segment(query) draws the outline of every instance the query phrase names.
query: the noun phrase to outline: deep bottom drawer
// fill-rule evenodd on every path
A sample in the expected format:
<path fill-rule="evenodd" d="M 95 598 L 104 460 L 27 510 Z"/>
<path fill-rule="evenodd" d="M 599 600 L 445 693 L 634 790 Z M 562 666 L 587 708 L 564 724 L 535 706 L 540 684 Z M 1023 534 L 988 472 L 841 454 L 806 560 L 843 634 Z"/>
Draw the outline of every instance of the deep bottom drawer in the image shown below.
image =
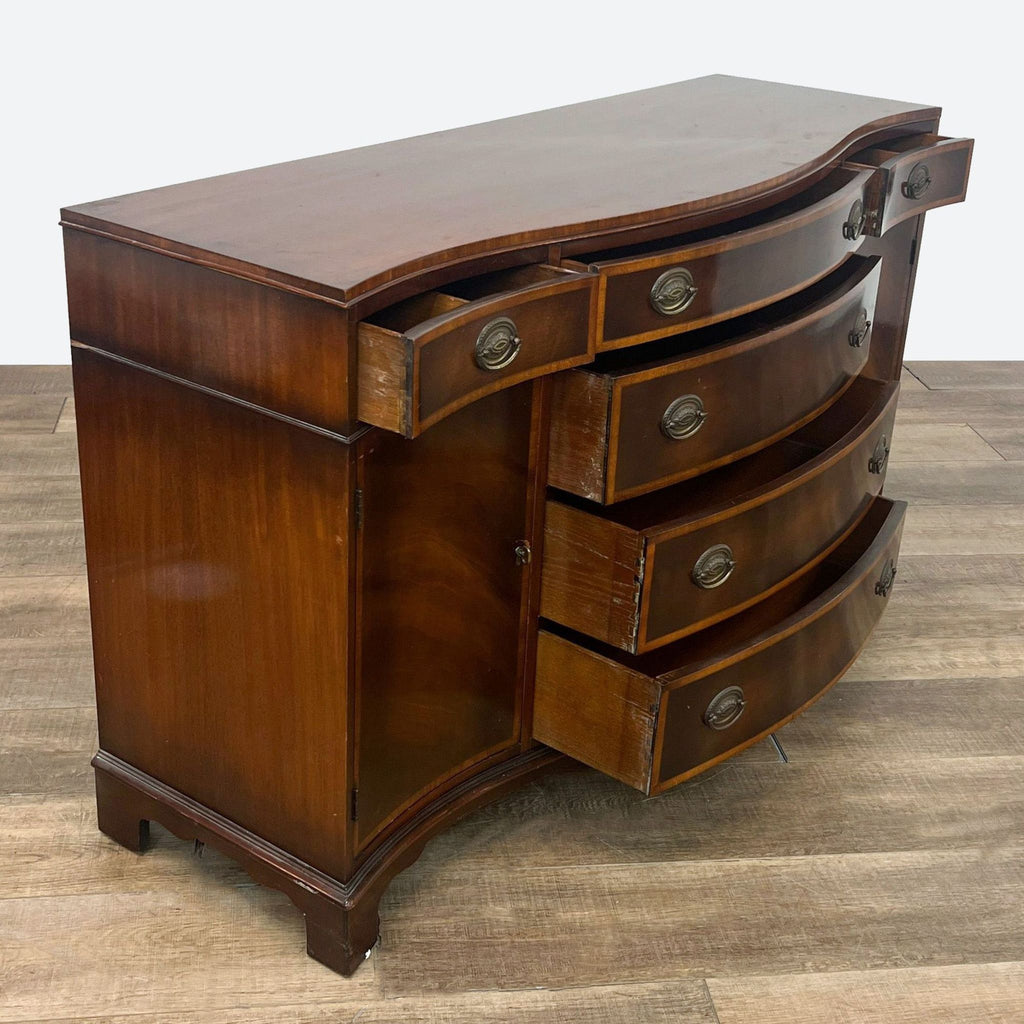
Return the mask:
<path fill-rule="evenodd" d="M 809 705 L 846 671 L 865 642 L 885 606 L 893 584 L 906 504 L 878 498 L 855 531 L 818 567 L 768 599 L 734 617 L 693 636 L 639 657 L 544 630 L 540 632 L 536 682 L 534 736 L 539 740 L 649 794 L 663 791 L 760 739 Z"/>

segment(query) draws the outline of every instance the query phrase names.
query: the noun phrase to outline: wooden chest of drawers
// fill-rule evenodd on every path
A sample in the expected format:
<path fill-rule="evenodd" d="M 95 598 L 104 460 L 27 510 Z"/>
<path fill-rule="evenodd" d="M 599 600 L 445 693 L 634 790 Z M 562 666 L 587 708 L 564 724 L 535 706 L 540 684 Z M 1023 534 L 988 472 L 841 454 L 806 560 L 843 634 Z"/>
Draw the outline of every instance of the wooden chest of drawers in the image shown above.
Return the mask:
<path fill-rule="evenodd" d="M 885 606 L 896 578 L 904 504 L 882 496 L 924 211 L 965 197 L 972 142 L 938 136 L 938 109 L 719 76 L 536 114 L 122 197 L 63 210 L 101 746 L 95 760 L 100 829 L 140 850 L 149 820 L 216 846 L 293 900 L 305 916 L 309 954 L 349 974 L 377 939 L 380 894 L 440 828 L 570 756 L 648 793 L 662 792 L 780 727 L 829 688 L 851 664 Z"/>

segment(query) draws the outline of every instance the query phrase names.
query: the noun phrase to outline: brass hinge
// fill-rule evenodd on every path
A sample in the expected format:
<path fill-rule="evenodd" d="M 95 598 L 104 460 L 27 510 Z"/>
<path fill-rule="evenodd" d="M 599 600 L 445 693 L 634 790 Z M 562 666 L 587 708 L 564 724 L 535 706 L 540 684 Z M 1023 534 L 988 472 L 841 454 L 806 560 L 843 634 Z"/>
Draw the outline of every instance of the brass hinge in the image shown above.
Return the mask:
<path fill-rule="evenodd" d="M 358 789 L 354 787 L 351 791 L 350 800 L 350 812 L 351 820 L 354 822 L 358 821 Z"/>
<path fill-rule="evenodd" d="M 364 517 L 364 507 L 363 492 L 361 488 L 354 489 L 354 513 L 355 529 L 362 529 Z"/>

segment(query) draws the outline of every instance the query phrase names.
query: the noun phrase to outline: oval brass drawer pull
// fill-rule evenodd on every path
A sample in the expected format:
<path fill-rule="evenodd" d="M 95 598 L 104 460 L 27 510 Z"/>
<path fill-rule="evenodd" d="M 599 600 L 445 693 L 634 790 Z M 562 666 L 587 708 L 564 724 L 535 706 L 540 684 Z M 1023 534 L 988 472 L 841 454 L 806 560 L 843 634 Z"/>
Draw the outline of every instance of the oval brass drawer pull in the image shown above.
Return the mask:
<path fill-rule="evenodd" d="M 715 730 L 723 730 L 734 724 L 742 715 L 746 706 L 743 689 L 738 686 L 731 686 L 722 690 L 711 699 L 705 712 L 703 718 L 706 725 Z"/>
<path fill-rule="evenodd" d="M 901 191 L 904 197 L 913 200 L 918 200 L 926 194 L 932 183 L 928 166 L 919 162 L 912 167 L 907 178 L 901 185 Z"/>
<path fill-rule="evenodd" d="M 895 560 L 889 559 L 882 571 L 881 575 L 874 588 L 876 596 L 887 597 L 893 585 L 897 571 Z"/>
<path fill-rule="evenodd" d="M 868 463 L 869 472 L 873 474 L 882 474 L 890 452 L 889 442 L 886 436 L 882 435 L 878 442 Z"/>
<path fill-rule="evenodd" d="M 670 316 L 683 312 L 694 300 L 698 292 L 698 288 L 690 271 L 680 266 L 666 271 L 657 278 L 651 288 L 650 301 L 654 310 L 660 314 Z"/>
<path fill-rule="evenodd" d="M 736 564 L 732 549 L 726 544 L 718 544 L 709 548 L 698 557 L 691 573 L 691 578 L 695 585 L 706 590 L 714 589 L 726 582 L 732 574 Z"/>
<path fill-rule="evenodd" d="M 859 239 L 864 230 L 866 223 L 866 214 L 862 200 L 858 199 L 852 205 L 846 221 L 842 224 L 842 232 L 845 239 L 853 241 Z"/>
<path fill-rule="evenodd" d="M 481 369 L 491 371 L 503 369 L 512 363 L 519 353 L 522 343 L 513 320 L 507 317 L 498 317 L 485 324 L 478 335 L 475 346 L 475 361 Z"/>
<path fill-rule="evenodd" d="M 688 394 L 673 400 L 663 414 L 660 426 L 664 435 L 672 440 L 681 440 L 692 436 L 700 430 L 708 417 L 701 398 L 694 394 Z"/>
<path fill-rule="evenodd" d="M 862 308 L 859 313 L 853 329 L 849 333 L 848 338 L 850 347 L 860 348 L 871 327 L 871 322 L 867 316 L 867 310 Z"/>

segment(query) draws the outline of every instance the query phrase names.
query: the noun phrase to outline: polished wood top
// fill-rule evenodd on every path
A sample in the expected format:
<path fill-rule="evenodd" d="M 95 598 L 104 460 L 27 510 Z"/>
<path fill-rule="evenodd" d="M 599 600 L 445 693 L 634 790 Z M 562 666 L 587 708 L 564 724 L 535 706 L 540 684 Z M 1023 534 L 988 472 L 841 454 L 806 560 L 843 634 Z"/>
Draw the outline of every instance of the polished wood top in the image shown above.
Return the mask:
<path fill-rule="evenodd" d="M 937 122 L 939 108 L 725 76 L 708 77 L 443 132 L 205 179 L 68 208 L 62 212 L 65 224 L 86 227 L 176 253 L 239 274 L 345 302 L 408 275 L 483 254 L 689 215 L 780 193 L 833 163 L 862 139 L 890 126 Z"/>

